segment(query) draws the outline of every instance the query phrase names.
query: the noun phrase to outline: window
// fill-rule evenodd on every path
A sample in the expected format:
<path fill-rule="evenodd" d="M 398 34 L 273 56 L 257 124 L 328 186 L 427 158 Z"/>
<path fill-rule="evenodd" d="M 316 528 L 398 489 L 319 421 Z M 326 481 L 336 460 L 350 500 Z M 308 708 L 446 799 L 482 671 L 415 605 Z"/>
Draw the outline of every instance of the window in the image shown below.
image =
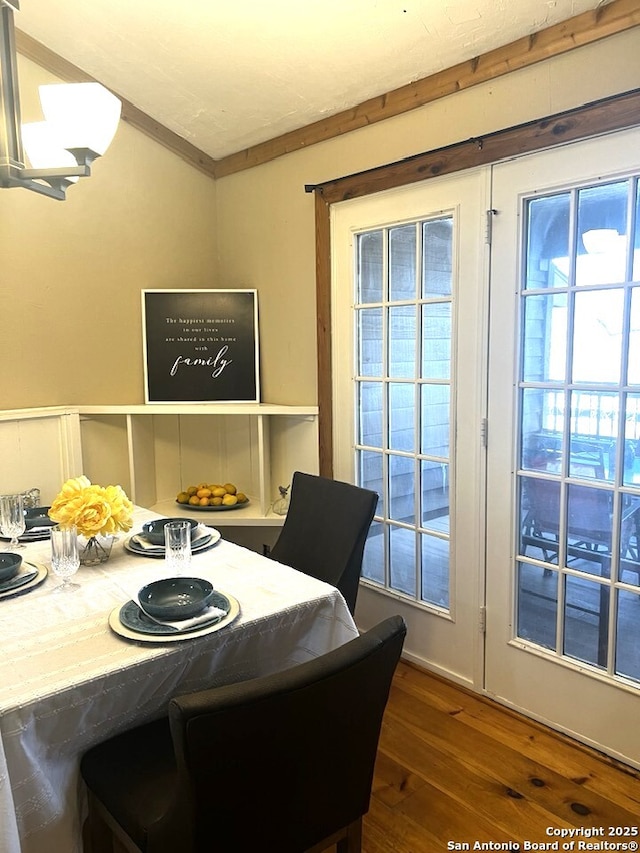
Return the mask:
<path fill-rule="evenodd" d="M 520 450 L 518 484 L 521 526 L 517 567 L 517 636 L 556 652 L 627 678 L 640 679 L 636 624 L 631 608 L 637 602 L 640 568 L 638 553 L 640 530 L 640 232 L 638 177 L 632 177 L 525 200 L 526 244 L 521 295 Z"/>
<path fill-rule="evenodd" d="M 450 444 L 452 396 L 453 270 L 454 218 L 449 214 L 359 233 L 356 239 L 356 293 L 354 309 L 356 352 L 356 473 L 358 484 L 377 491 L 381 497 L 366 546 L 364 577 L 371 582 L 438 609 L 449 609 L 450 497 Z"/>

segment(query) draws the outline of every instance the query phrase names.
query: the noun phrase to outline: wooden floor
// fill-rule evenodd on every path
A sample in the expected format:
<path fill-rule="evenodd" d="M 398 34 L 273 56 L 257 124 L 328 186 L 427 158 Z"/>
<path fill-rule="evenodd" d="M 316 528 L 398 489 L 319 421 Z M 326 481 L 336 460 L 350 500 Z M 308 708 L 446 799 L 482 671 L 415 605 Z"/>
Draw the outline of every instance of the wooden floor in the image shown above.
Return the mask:
<path fill-rule="evenodd" d="M 582 834 L 573 836 L 574 846 L 563 849 L 636 849 L 632 847 L 585 846 L 597 842 L 638 842 L 640 836 L 611 836 L 609 827 L 638 827 L 640 823 L 640 772 L 614 761 L 494 703 L 402 662 L 396 673 L 382 731 L 370 810 L 364 821 L 363 853 L 435 853 L 448 850 L 501 849 L 562 849 L 572 836 L 549 835 L 547 830 L 580 830 Z"/>

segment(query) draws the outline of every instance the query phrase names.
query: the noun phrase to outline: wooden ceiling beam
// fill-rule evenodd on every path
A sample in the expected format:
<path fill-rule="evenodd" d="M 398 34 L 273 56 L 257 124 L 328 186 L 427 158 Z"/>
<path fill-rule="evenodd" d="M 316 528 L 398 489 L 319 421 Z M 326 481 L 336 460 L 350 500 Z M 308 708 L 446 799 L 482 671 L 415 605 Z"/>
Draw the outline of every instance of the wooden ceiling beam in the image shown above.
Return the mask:
<path fill-rule="evenodd" d="M 415 109 L 444 97 L 494 79 L 634 27 L 640 25 L 640 5 L 637 0 L 613 0 L 613 2 L 577 16 L 447 69 L 366 101 L 352 108 L 219 160 L 216 167 L 216 176 L 221 177 L 265 163 L 278 157 Z"/>

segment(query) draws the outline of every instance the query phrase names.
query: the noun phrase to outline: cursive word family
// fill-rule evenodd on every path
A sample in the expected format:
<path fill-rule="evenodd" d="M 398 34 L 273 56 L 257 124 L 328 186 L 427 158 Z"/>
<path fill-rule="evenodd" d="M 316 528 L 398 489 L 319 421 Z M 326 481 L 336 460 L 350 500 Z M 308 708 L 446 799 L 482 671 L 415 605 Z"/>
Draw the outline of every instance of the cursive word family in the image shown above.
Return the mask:
<path fill-rule="evenodd" d="M 215 379 L 219 377 L 228 365 L 232 364 L 232 359 L 226 357 L 228 350 L 228 346 L 224 345 L 218 352 L 215 357 L 211 356 L 206 358 L 200 357 L 192 357 L 180 355 L 177 356 L 170 371 L 172 377 L 177 375 L 178 371 L 181 367 L 213 368 L 211 372 L 211 377 Z"/>

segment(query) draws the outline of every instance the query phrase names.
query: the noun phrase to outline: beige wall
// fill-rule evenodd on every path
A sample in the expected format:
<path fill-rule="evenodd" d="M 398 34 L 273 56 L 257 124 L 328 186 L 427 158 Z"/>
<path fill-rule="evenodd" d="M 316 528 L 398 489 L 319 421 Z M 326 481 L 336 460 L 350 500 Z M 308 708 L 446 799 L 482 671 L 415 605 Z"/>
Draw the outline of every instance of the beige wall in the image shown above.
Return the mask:
<path fill-rule="evenodd" d="M 91 176 L 70 189 L 64 203 L 21 189 L 0 190 L 0 362 L 2 366 L 0 409 L 71 403 L 142 403 L 144 398 L 140 289 L 216 286 L 216 183 L 123 122 L 105 156 L 94 163 Z M 37 85 L 54 79 L 25 59 L 19 65 L 24 120 L 38 120 Z"/>
<path fill-rule="evenodd" d="M 623 34 L 440 101 L 416 111 L 290 155 L 254 169 L 213 182 L 123 122 L 111 148 L 94 166 L 94 175 L 71 190 L 67 202 L 58 202 L 18 189 L 0 191 L 0 280 L 2 408 L 68 403 L 138 403 L 144 401 L 140 306 L 141 288 L 202 287 L 255 287 L 259 290 L 263 399 L 269 402 L 311 404 L 316 402 L 314 197 L 304 192 L 304 185 L 348 174 L 559 111 L 639 86 L 640 27 Z M 38 67 L 21 59 L 20 72 L 26 119 L 32 118 L 37 84 L 51 79 Z"/>

